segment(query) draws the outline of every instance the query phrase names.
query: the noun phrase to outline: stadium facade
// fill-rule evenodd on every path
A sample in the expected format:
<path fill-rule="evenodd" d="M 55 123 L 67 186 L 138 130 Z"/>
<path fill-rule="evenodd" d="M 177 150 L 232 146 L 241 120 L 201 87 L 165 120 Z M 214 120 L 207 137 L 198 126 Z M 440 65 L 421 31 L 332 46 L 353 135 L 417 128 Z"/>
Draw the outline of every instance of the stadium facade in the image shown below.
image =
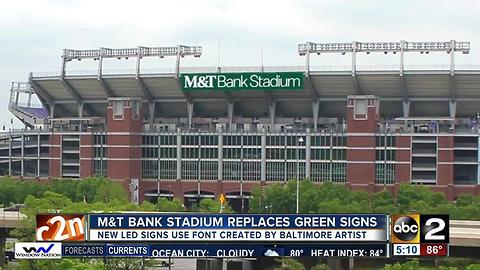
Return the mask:
<path fill-rule="evenodd" d="M 189 203 L 205 197 L 215 197 L 222 193 L 234 203 L 243 203 L 255 185 L 282 182 L 295 178 L 308 178 L 317 183 L 329 181 L 372 192 L 387 188 L 395 192 L 401 182 L 420 183 L 442 192 L 452 201 L 461 193 L 480 194 L 478 114 L 480 110 L 480 68 L 454 66 L 454 52 L 469 53 L 469 42 L 396 42 L 300 44 L 297 52 L 307 59 L 304 67 L 283 67 L 189 68 L 179 66 L 183 56 L 201 56 L 201 48 L 184 46 L 148 48 L 83 50 L 64 50 L 61 71 L 57 73 L 30 73 L 28 83 L 12 83 L 9 110 L 30 128 L 1 133 L 0 142 L 0 170 L 2 174 L 28 179 L 75 178 L 102 176 L 121 181 L 130 189 L 133 200 L 177 196 Z M 404 64 L 404 52 L 426 53 L 445 52 L 450 54 L 450 65 L 443 67 L 410 67 Z M 362 52 L 398 53 L 401 63 L 395 67 L 361 67 L 356 64 L 356 54 Z M 352 53 L 352 65 L 348 69 L 316 67 L 309 64 L 311 55 L 323 53 Z M 173 56 L 177 59 L 175 68 L 170 71 L 154 71 L 141 69 L 141 58 L 154 56 L 161 57 Z M 102 61 L 107 58 L 123 58 L 136 57 L 137 63 L 135 71 L 104 71 Z M 68 61 L 90 59 L 98 61 L 98 70 L 91 72 L 77 72 L 66 69 Z M 42 104 L 32 105 L 32 95 L 36 95 Z M 25 105 L 18 100 L 21 95 L 29 96 Z"/>

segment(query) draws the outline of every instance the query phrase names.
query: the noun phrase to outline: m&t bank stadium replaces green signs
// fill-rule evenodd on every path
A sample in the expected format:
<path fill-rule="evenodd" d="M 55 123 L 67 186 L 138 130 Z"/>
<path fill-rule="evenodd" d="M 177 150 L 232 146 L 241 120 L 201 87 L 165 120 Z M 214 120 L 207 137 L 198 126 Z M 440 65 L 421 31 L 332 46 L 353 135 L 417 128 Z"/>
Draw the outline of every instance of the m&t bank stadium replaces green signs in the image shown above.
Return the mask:
<path fill-rule="evenodd" d="M 287 90 L 300 90 L 304 88 L 304 76 L 303 72 L 259 72 L 257 73 L 201 73 L 181 74 L 180 79 L 182 90 L 186 92 L 207 90 L 224 91 L 257 90 L 260 91 Z"/>

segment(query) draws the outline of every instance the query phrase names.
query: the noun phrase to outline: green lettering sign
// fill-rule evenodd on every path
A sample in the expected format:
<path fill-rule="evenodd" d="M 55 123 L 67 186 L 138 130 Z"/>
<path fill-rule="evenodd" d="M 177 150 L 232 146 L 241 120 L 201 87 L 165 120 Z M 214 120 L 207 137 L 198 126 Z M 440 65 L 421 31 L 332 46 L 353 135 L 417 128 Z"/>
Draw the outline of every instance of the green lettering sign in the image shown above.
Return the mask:
<path fill-rule="evenodd" d="M 226 91 L 255 90 L 262 91 L 285 90 L 300 90 L 304 88 L 304 72 L 260 72 L 256 73 L 202 73 L 180 74 L 180 81 L 182 90 L 186 92 L 191 91 L 201 91 L 205 90 Z"/>

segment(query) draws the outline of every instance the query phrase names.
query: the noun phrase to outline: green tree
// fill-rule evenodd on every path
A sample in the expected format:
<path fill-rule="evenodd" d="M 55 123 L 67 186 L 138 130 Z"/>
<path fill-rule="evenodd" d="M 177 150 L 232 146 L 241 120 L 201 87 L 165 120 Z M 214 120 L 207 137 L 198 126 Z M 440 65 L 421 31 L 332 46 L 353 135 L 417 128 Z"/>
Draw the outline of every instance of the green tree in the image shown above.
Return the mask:
<path fill-rule="evenodd" d="M 276 262 L 280 264 L 280 266 L 276 267 L 275 270 L 305 270 L 305 266 L 297 260 L 290 258 L 282 258 L 280 259 L 276 259 Z"/>
<path fill-rule="evenodd" d="M 319 264 L 318 264 L 310 268 L 310 270 L 330 270 L 330 266 L 329 268 L 328 265 L 321 263 Z"/>
<path fill-rule="evenodd" d="M 172 199 L 174 200 L 170 200 L 166 198 L 162 198 L 158 199 L 158 202 L 155 208 L 155 210 L 161 212 L 181 212 L 185 211 L 185 208 L 182 202 L 177 198 Z"/>
<path fill-rule="evenodd" d="M 420 267 L 419 261 L 417 260 L 413 260 L 403 263 L 388 264 L 382 269 L 387 270 L 426 270 L 426 268 Z"/>
<path fill-rule="evenodd" d="M 210 198 L 204 198 L 206 199 L 202 199 L 199 203 L 199 210 L 200 212 L 209 213 L 220 213 L 221 205 L 221 204 L 218 200 L 214 200 Z M 232 213 L 233 211 L 231 207 L 228 203 L 228 201 L 226 201 L 223 206 L 222 213 Z"/>

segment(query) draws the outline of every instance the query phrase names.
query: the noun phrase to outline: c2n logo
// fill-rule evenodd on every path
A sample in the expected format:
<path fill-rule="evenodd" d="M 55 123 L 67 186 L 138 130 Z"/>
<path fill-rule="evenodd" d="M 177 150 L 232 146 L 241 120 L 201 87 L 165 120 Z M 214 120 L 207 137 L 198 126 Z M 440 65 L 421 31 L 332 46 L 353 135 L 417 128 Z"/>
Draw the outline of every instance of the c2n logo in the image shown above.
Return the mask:
<path fill-rule="evenodd" d="M 39 247 L 38 249 L 34 247 L 28 247 L 30 248 L 24 247 L 23 246 L 23 250 L 27 253 L 31 253 L 33 252 L 37 253 L 44 252 L 42 253 L 47 253 L 51 250 L 54 245 L 55 244 L 50 244 L 46 250 L 44 247 Z"/>
<path fill-rule="evenodd" d="M 394 215 L 392 219 L 392 243 L 449 243 L 449 215 Z"/>
<path fill-rule="evenodd" d="M 84 228 L 84 215 L 37 215 L 37 222 L 36 237 L 37 241 L 83 241 L 85 233 Z"/>

